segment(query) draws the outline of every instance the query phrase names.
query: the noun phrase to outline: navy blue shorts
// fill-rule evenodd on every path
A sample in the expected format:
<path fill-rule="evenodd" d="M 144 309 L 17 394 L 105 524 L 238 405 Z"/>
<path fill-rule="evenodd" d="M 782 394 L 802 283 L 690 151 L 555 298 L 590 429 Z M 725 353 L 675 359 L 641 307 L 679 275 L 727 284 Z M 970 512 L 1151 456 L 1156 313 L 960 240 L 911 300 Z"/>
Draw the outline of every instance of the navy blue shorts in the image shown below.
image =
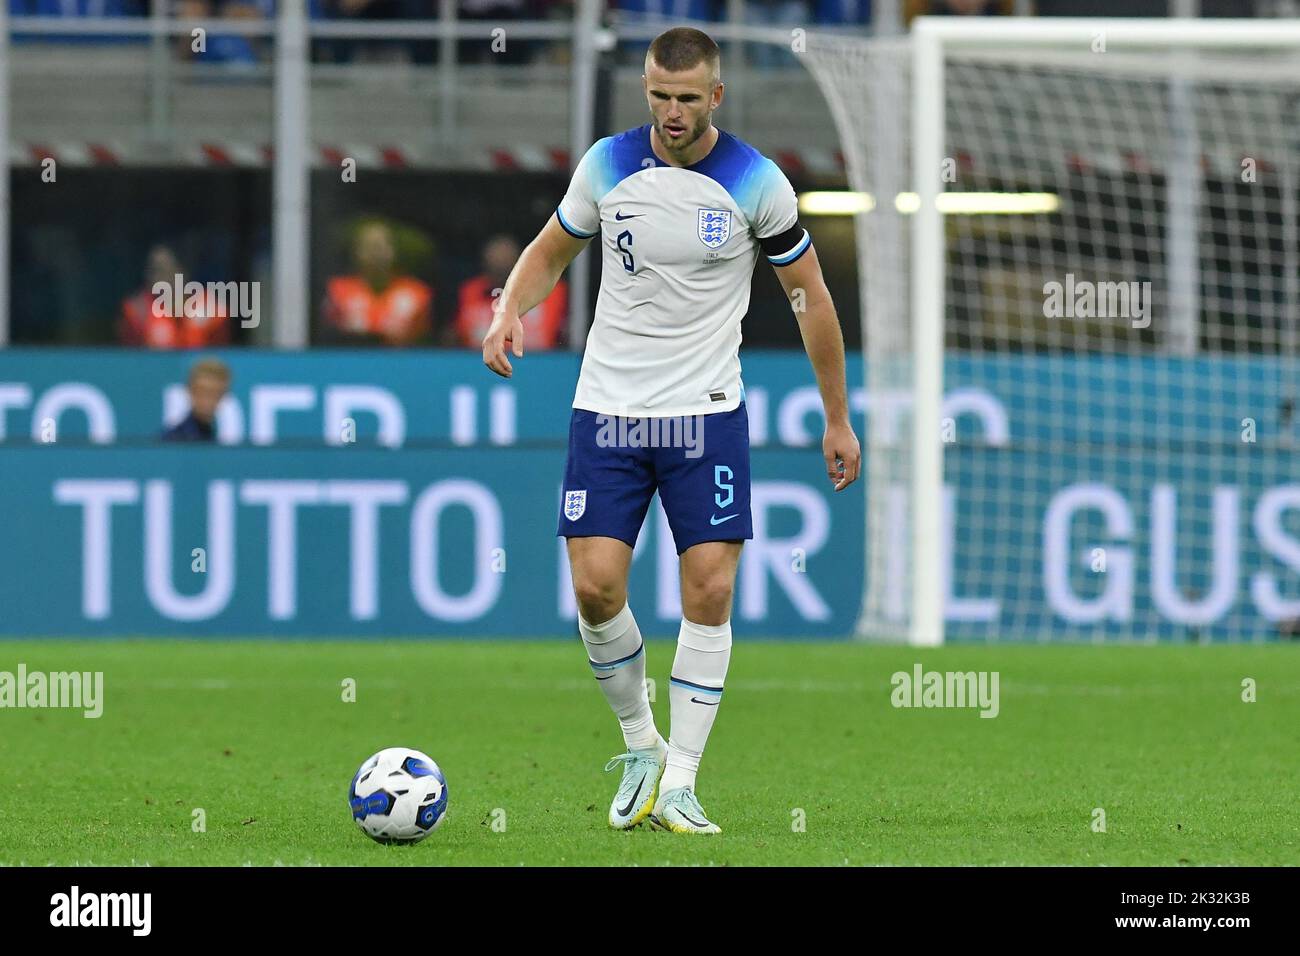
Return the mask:
<path fill-rule="evenodd" d="M 557 536 L 566 537 L 608 536 L 634 546 L 654 493 L 658 491 L 679 553 L 701 542 L 751 539 L 749 424 L 743 401 L 734 411 L 674 418 L 628 418 L 573 409 Z"/>

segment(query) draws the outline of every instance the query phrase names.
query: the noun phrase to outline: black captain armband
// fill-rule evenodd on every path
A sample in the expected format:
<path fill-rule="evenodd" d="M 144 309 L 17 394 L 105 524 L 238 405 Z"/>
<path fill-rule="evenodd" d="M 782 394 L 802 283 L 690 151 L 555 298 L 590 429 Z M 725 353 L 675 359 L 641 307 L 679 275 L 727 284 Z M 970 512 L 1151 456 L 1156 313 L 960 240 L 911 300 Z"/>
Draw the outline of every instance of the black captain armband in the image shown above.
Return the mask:
<path fill-rule="evenodd" d="M 798 260 L 811 245 L 811 239 L 804 228 L 797 222 L 787 230 L 776 235 L 758 240 L 762 251 L 773 265 L 788 265 Z"/>

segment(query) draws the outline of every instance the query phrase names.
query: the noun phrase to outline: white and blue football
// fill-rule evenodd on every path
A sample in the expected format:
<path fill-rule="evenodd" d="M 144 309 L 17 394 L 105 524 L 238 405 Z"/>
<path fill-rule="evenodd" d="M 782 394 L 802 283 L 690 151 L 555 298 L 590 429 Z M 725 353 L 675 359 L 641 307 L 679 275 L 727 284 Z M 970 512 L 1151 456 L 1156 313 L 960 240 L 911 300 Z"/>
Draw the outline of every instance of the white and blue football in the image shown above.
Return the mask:
<path fill-rule="evenodd" d="M 349 803 L 354 820 L 362 831 L 378 842 L 412 844 L 422 841 L 444 821 L 448 803 L 448 789 L 444 775 L 436 763 L 423 752 L 407 748 L 388 748 L 368 758 L 356 773 L 349 789 Z"/>

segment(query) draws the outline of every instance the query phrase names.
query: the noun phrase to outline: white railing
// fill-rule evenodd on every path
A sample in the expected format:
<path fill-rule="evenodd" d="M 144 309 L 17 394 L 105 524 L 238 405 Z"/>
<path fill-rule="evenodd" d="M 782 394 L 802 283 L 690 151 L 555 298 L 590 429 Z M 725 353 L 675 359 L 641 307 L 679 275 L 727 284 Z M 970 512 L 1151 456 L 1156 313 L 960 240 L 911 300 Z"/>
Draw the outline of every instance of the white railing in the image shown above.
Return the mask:
<path fill-rule="evenodd" d="M 178 19 L 167 16 L 165 3 L 155 0 L 149 17 L 80 18 L 8 16 L 6 0 L 0 0 L 0 348 L 9 341 L 9 159 L 13 117 L 8 86 L 13 35 L 54 40 L 70 37 L 139 37 L 148 42 L 147 81 L 149 137 L 161 144 L 173 128 L 172 94 L 177 76 L 192 68 L 175 62 L 171 43 L 203 29 L 208 37 L 228 35 L 274 40 L 272 64 L 244 70 L 241 75 L 267 79 L 273 87 L 273 273 L 275 302 L 274 345 L 283 348 L 305 348 L 309 339 L 309 265 L 310 81 L 314 68 L 310 56 L 312 40 L 435 40 L 440 45 L 435 70 L 439 94 L 435 127 L 441 144 L 457 142 L 457 93 L 465 83 L 456 53 L 458 40 L 489 40 L 496 23 L 458 20 L 455 0 L 439 0 L 439 19 L 373 22 L 309 20 L 303 0 L 284 0 L 275 20 Z M 645 41 L 683 21 L 608 13 L 609 26 L 601 25 L 604 0 L 576 0 L 572 21 L 503 21 L 510 42 L 567 41 L 572 51 L 566 110 L 570 162 L 576 163 L 594 139 L 599 55 L 625 40 Z M 745 0 L 726 0 L 728 21 L 699 24 L 722 44 L 729 66 L 728 114 L 743 124 L 747 43 L 770 43 L 788 47 L 791 31 L 781 28 L 762 29 L 745 25 Z M 574 262 L 570 279 L 570 343 L 581 349 L 587 322 L 588 255 L 584 253 Z M 885 22 L 897 22 L 898 0 L 880 0 L 877 15 Z"/>
<path fill-rule="evenodd" d="M 281 2 L 276 20 L 203 20 L 168 18 L 160 1 L 148 18 L 8 17 L 7 4 L 0 0 L 0 347 L 9 342 L 9 144 L 8 47 L 11 34 L 56 39 L 83 36 L 148 38 L 151 45 L 149 95 L 152 132 L 157 138 L 168 125 L 168 87 L 176 70 L 167 43 L 203 30 L 210 36 L 230 35 L 275 39 L 272 75 L 274 87 L 273 247 L 272 254 L 275 303 L 274 344 L 282 348 L 305 348 L 309 339 L 309 105 L 310 41 L 318 39 L 439 40 L 440 136 L 447 143 L 455 136 L 455 92 L 458 87 L 457 41 L 483 39 L 487 24 L 457 20 L 455 0 L 440 0 L 440 19 L 386 22 L 308 20 L 302 0 Z M 510 41 L 569 40 L 573 46 L 570 152 L 576 162 L 593 138 L 596 53 L 610 42 L 598 26 L 600 0 L 577 0 L 574 21 L 508 21 Z M 587 267 L 584 255 L 575 265 L 571 293 L 571 338 L 578 344 L 585 330 Z"/>
<path fill-rule="evenodd" d="M 8 3 L 0 3 L 0 348 L 9 343 L 9 249 L 10 217 L 9 120 L 9 95 L 8 88 L 9 56 Z"/>

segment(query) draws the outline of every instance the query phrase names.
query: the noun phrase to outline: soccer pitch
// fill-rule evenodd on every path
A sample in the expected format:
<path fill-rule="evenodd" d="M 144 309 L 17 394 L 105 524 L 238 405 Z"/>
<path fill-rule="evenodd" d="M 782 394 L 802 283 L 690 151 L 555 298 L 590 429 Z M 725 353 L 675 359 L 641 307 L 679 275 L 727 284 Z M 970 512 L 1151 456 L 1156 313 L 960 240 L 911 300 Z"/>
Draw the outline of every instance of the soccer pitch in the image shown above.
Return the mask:
<path fill-rule="evenodd" d="M 0 804 L 0 864 L 314 865 L 850 864 L 1300 865 L 1300 821 L 1293 770 L 1300 737 L 1300 657 L 1292 646 L 953 646 L 932 650 L 850 644 L 750 643 L 739 638 L 723 704 L 699 777 L 700 799 L 725 832 L 719 837 L 679 836 L 642 827 L 627 833 L 609 831 L 605 819 L 618 777 L 601 769 L 623 744 L 576 638 L 545 642 L 0 642 L 0 671 L 103 671 L 104 711 L 98 720 L 69 709 L 0 709 L 0 765 L 8 770 Z M 427 841 L 411 847 L 378 846 L 356 830 L 345 792 L 359 762 L 388 745 L 420 748 L 438 760 L 449 781 L 449 817 Z M 895 708 L 890 677 L 919 663 L 927 670 L 999 672 L 999 713 L 986 720 L 974 709 Z M 659 682 L 655 715 L 666 735 L 671 641 L 650 641 L 648 674 Z M 1257 682 L 1257 701 L 1242 701 L 1245 677 Z M 347 679 L 356 681 L 356 702 L 344 701 Z"/>

